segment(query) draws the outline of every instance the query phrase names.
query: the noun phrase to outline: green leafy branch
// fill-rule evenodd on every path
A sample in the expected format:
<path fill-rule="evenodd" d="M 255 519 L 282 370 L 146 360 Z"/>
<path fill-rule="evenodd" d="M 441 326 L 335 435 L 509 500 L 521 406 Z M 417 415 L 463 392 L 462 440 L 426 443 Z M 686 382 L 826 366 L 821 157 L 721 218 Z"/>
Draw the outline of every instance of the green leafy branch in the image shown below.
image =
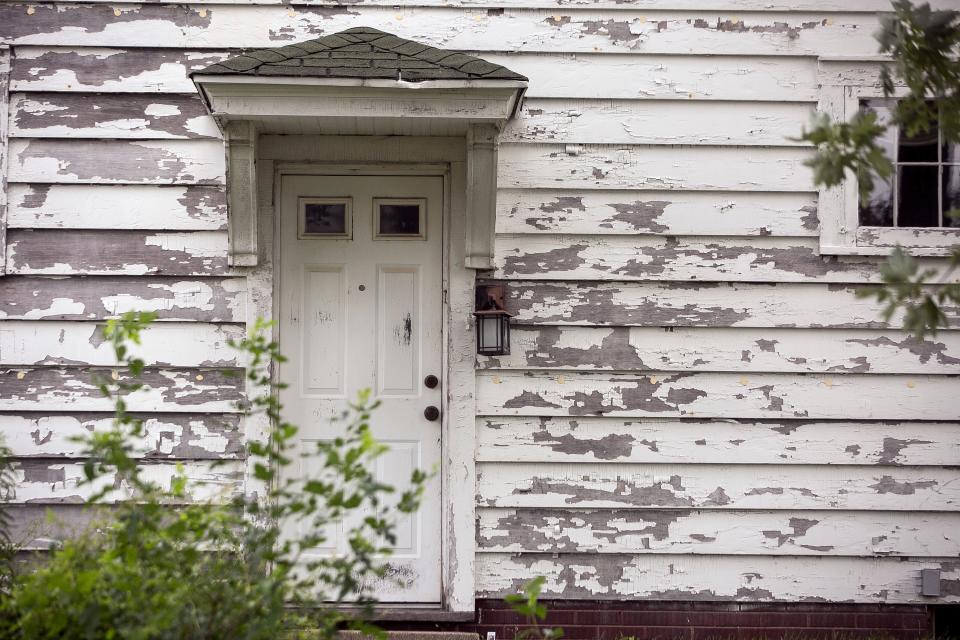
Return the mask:
<path fill-rule="evenodd" d="M 524 618 L 526 627 L 520 631 L 515 636 L 517 640 L 525 640 L 531 638 L 538 640 L 558 640 L 563 637 L 563 630 L 559 628 L 550 628 L 541 626 L 547 615 L 547 607 L 538 601 L 545 579 L 542 575 L 537 577 L 525 583 L 520 594 L 508 594 L 504 599 L 511 609 Z"/>

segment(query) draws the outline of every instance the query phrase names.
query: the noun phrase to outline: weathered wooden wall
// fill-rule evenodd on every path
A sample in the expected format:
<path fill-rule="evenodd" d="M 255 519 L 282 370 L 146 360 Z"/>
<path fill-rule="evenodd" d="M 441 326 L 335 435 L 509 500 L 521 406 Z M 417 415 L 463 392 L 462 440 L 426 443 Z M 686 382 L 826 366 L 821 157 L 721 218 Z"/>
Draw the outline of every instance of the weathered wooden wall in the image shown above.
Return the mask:
<path fill-rule="evenodd" d="M 816 196 L 804 161 L 811 151 L 792 140 L 817 106 L 817 55 L 874 55 L 874 35 L 885 0 L 583 0 L 369 0 L 344 5 L 327 1 L 231 0 L 133 3 L 91 2 L 0 4 L 0 38 L 11 47 L 8 274 L 0 280 L 0 426 L 20 459 L 21 503 L 65 503 L 82 499 L 73 434 L 102 425 L 108 416 L 90 381 L 112 370 L 98 328 L 104 318 L 128 309 L 156 309 L 163 320 L 147 332 L 143 348 L 154 389 L 136 396 L 131 407 L 149 419 L 141 452 L 160 478 L 180 459 L 199 477 L 210 477 L 209 460 L 240 457 L 243 426 L 231 407 L 239 383 L 216 372 L 237 363 L 224 345 L 248 320 L 243 273 L 227 268 L 222 145 L 186 74 L 242 48 L 279 45 L 365 24 L 439 46 L 473 51 L 532 78 L 523 113 L 505 132 L 501 153 L 496 276 L 508 280 L 516 324 L 513 355 L 479 362 L 477 592 L 498 597 L 536 572 L 548 575 L 547 592 L 559 597 L 918 602 L 920 568 L 943 568 L 945 600 L 960 601 L 960 340 L 953 331 L 915 343 L 881 321 L 877 304 L 855 297 L 858 286 L 878 280 L 875 259 L 819 257 Z M 214 486 L 239 483 L 237 468 L 216 469 Z"/>

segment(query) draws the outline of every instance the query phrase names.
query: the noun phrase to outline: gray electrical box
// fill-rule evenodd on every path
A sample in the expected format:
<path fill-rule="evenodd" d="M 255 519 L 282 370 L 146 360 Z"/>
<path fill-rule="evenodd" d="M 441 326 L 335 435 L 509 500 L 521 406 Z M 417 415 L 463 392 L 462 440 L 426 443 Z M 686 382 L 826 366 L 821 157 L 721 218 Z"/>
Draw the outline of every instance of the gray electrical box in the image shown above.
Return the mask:
<path fill-rule="evenodd" d="M 939 569 L 921 569 L 921 595 L 926 596 L 936 597 L 941 595 L 941 584 L 940 586 L 941 573 Z"/>

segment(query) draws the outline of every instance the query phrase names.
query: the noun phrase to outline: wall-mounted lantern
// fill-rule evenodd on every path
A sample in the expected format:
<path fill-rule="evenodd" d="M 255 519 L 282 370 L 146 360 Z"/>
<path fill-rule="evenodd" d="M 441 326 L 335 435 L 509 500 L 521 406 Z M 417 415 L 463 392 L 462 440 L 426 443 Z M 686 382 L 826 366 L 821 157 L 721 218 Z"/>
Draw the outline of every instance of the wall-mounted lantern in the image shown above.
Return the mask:
<path fill-rule="evenodd" d="M 510 314 L 505 310 L 504 301 L 504 294 L 505 290 L 503 284 L 477 285 L 476 290 L 475 316 L 477 320 L 477 353 L 481 355 L 508 355 L 510 351 Z"/>

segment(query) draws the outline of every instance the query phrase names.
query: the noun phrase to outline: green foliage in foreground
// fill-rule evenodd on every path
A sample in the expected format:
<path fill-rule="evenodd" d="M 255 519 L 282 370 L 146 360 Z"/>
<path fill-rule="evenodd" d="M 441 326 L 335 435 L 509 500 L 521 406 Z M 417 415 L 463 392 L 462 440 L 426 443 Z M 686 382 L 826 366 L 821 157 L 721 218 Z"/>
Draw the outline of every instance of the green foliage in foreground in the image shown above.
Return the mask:
<path fill-rule="evenodd" d="M 920 269 L 916 260 L 899 248 L 895 249 L 891 256 L 881 268 L 881 277 L 884 285 L 865 288 L 858 291 L 858 297 L 872 297 L 883 305 L 882 319 L 888 323 L 899 310 L 903 311 L 903 329 L 918 341 L 930 335 L 935 335 L 938 329 L 949 327 L 949 320 L 943 310 L 944 306 L 960 306 L 960 283 L 954 282 L 931 287 L 929 283 L 935 278 L 947 279 L 960 265 L 960 246 L 953 249 L 948 270 L 944 272 L 931 269 Z"/>
<path fill-rule="evenodd" d="M 387 450 L 370 433 L 369 414 L 376 406 L 365 393 L 353 406 L 340 437 L 320 444 L 311 456 L 317 471 L 304 478 L 291 478 L 288 470 L 297 458 L 294 442 L 298 427 L 283 421 L 277 396 L 280 386 L 272 381 L 270 367 L 283 359 L 276 344 L 263 336 L 270 325 L 259 322 L 253 335 L 236 345 L 248 358 L 247 382 L 256 392 L 245 413 L 267 418 L 272 426 L 265 441 L 250 443 L 248 457 L 259 485 L 259 495 L 237 496 L 188 479 L 182 467 L 170 479 L 158 475 L 166 466 L 138 464 L 135 443 L 145 436 L 143 424 L 128 413 L 126 397 L 142 388 L 136 380 L 145 363 L 130 352 L 154 314 L 128 314 L 108 324 L 104 333 L 129 376 L 100 381 L 101 391 L 113 399 L 116 417 L 111 430 L 84 436 L 86 481 L 98 503 L 112 503 L 125 492 L 108 517 L 56 550 L 49 560 L 14 583 L 3 603 L 2 636 L 11 638 L 110 639 L 275 639 L 287 628 L 312 627 L 311 637 L 330 637 L 338 627 L 346 626 L 372 632 L 376 630 L 334 608 L 345 601 L 367 607 L 373 603 L 368 585 L 387 579 L 388 546 L 395 541 L 394 522 L 399 515 L 417 510 L 426 477 L 420 472 L 414 473 L 408 489 L 399 495 L 372 475 L 373 462 Z M 355 522 L 351 527 L 343 524 L 348 550 L 336 556 L 310 556 L 309 551 L 323 544 L 332 523 Z M 298 524 L 305 535 L 289 538 L 290 524 Z"/>
<path fill-rule="evenodd" d="M 511 609 L 523 617 L 528 628 L 521 631 L 516 635 L 516 640 L 560 640 L 563 636 L 563 630 L 559 628 L 546 628 L 541 626 L 547 615 L 547 607 L 539 602 L 539 596 L 545 580 L 544 576 L 538 576 L 525 584 L 521 594 L 511 594 L 504 597 L 505 602 L 510 605 Z"/>

